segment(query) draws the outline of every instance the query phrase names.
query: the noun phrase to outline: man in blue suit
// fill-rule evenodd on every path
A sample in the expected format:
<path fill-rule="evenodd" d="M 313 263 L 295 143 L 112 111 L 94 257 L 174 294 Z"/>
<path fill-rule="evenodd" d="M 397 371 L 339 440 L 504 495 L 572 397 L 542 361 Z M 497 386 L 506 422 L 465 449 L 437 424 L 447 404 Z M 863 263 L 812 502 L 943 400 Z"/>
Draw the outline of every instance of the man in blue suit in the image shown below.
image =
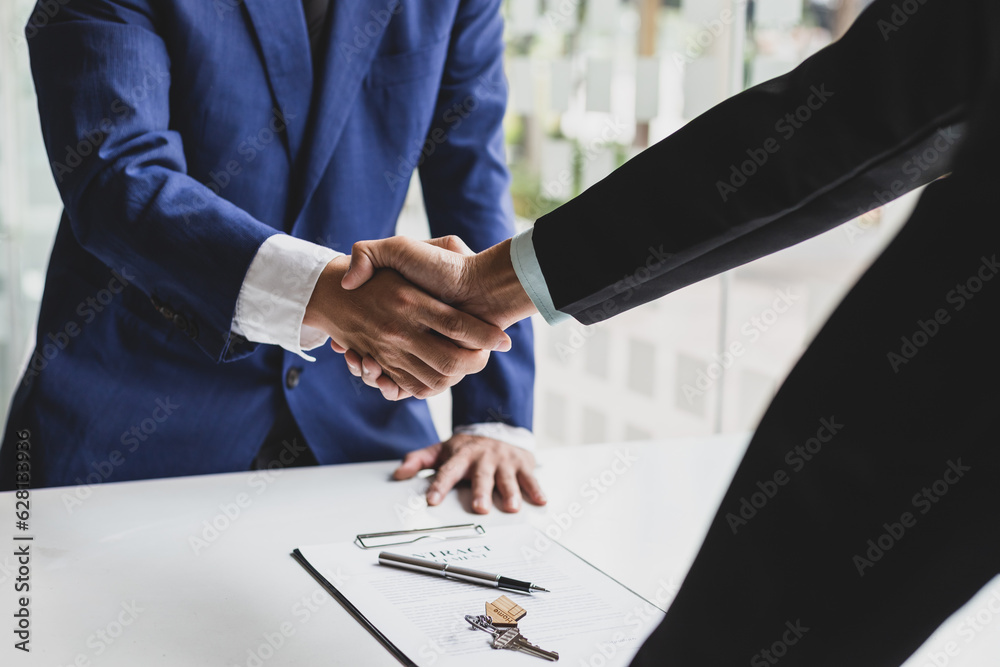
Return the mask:
<path fill-rule="evenodd" d="M 391 271 L 382 273 L 368 292 L 347 293 L 340 286 L 354 241 L 392 236 L 412 172 L 419 166 L 425 205 L 434 236 L 457 234 L 479 251 L 513 233 L 501 125 L 506 102 L 499 2 L 367 0 L 239 1 L 76 0 L 66 5 L 39 5 L 26 30 L 46 149 L 65 208 L 52 252 L 37 330 L 37 346 L 14 398 L 0 459 L 2 489 L 26 481 L 15 461 L 17 434 L 31 433 L 30 486 L 52 486 L 240 470 L 257 467 L 390 459 L 412 452 L 396 476 L 409 477 L 424 465 L 442 466 L 427 498 L 434 504 L 461 477 L 474 477 L 474 511 L 488 512 L 495 479 L 506 510 L 518 509 L 521 486 L 533 502 L 544 502 L 531 474 L 534 458 L 523 446 L 531 437 L 533 365 L 530 327 L 525 323 L 502 331 L 435 301 Z M 413 399 L 394 404 L 352 377 L 335 351 L 363 348 L 388 362 L 387 371 L 410 393 L 421 397 L 453 384 L 469 370 L 487 369 L 453 389 L 454 436 L 440 444 L 424 402 Z M 438 349 L 437 357 L 418 359 L 407 345 L 414 336 Z"/>

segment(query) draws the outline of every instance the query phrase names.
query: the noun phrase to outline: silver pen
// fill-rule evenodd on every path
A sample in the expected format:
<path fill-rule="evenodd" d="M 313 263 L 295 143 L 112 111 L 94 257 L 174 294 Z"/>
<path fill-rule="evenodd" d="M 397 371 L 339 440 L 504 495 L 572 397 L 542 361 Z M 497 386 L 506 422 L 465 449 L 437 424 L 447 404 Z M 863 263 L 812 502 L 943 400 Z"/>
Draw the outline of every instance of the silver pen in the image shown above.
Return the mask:
<path fill-rule="evenodd" d="M 548 590 L 535 584 L 510 578 L 501 575 L 487 573 L 471 569 L 414 557 L 395 554 L 383 551 L 378 555 L 380 564 L 428 574 L 437 574 L 444 577 L 522 593 L 531 593 L 535 591 L 549 592 Z"/>

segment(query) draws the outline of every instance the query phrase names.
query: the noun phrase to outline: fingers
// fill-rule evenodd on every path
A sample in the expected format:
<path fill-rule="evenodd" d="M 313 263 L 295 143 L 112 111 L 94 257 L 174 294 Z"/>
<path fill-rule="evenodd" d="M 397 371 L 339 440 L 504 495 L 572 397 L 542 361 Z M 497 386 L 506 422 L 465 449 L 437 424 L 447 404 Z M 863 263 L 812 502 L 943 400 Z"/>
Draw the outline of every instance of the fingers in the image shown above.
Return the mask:
<path fill-rule="evenodd" d="M 496 460 L 494 456 L 485 454 L 474 464 L 472 478 L 472 511 L 478 514 L 485 514 L 489 512 L 494 486 L 494 481 L 497 470 Z"/>
<path fill-rule="evenodd" d="M 405 455 L 401 464 L 393 473 L 393 478 L 399 480 L 409 479 L 422 470 L 433 468 L 436 464 L 442 447 L 442 443 L 435 444 L 418 450 L 412 451 Z"/>
<path fill-rule="evenodd" d="M 534 458 L 531 453 L 504 442 L 482 437 L 462 434 L 448 439 L 437 452 L 438 473 L 428 490 L 427 498 L 429 506 L 438 504 L 460 479 L 471 479 L 472 495 L 472 511 L 478 514 L 487 514 L 491 506 L 494 488 L 500 497 L 496 505 L 505 512 L 518 512 L 524 503 L 522 495 L 535 505 L 545 504 L 546 499 L 532 473 Z M 409 476 L 416 473 L 410 469 L 418 464 L 427 466 L 428 456 L 421 450 L 413 454 L 416 460 L 405 471 Z"/>
<path fill-rule="evenodd" d="M 430 386 L 406 370 L 399 368 L 388 368 L 369 385 L 379 389 L 388 400 L 398 400 L 411 396 L 424 399 L 439 393 L 462 378 L 451 379 L 437 375 L 418 359 L 408 354 L 407 359 L 407 368 L 414 368 L 434 386 Z"/>
<path fill-rule="evenodd" d="M 349 361 L 349 367 L 354 375 L 361 378 L 364 383 L 369 387 L 382 389 L 377 382 L 383 375 L 383 369 L 374 358 L 369 355 L 365 355 L 356 371 L 351 367 Z M 383 390 L 383 395 L 389 400 L 398 400 L 398 395 L 395 393 L 389 395 Z M 356 359 L 359 355 L 351 350 L 351 353 Z"/>
<path fill-rule="evenodd" d="M 384 398 L 394 401 L 412 397 L 411 393 L 401 388 L 391 377 L 386 374 L 376 360 L 368 354 L 363 357 L 353 350 L 346 350 L 345 355 L 345 360 L 352 375 L 361 379 L 366 385 L 380 390 Z"/>
<path fill-rule="evenodd" d="M 361 364 L 371 369 L 370 373 L 374 380 L 374 384 L 369 386 L 374 386 L 380 390 L 384 398 L 394 401 L 412 397 L 412 394 L 404 390 L 390 377 L 386 374 L 382 372 L 381 366 L 369 355 L 366 354 Z M 359 372 L 354 374 L 362 378 L 361 371 L 359 367 Z M 352 352 L 356 356 L 358 354 Z"/>
<path fill-rule="evenodd" d="M 413 395 L 400 387 L 388 376 L 383 374 L 376 382 L 377 386 L 382 393 L 384 398 L 393 401 L 402 400 L 406 398 L 411 398 Z"/>
<path fill-rule="evenodd" d="M 456 384 L 467 375 L 481 372 L 489 360 L 489 353 L 482 350 L 469 350 L 457 347 L 452 343 L 437 336 L 428 336 L 416 353 L 405 353 L 403 359 L 397 359 L 395 366 L 413 376 L 423 387 L 400 383 L 394 368 L 387 369 L 400 386 L 421 398 L 426 398 Z M 430 394 L 422 394 L 429 389 Z"/>
<path fill-rule="evenodd" d="M 383 370 L 376 360 L 367 354 L 361 363 L 360 374 L 366 385 L 373 387 L 377 387 L 376 380 L 382 375 Z"/>
<path fill-rule="evenodd" d="M 380 365 L 368 354 L 363 358 L 356 352 L 348 349 L 345 353 L 345 360 L 352 375 L 359 378 L 368 386 L 379 389 L 385 399 L 392 401 L 400 400 L 413 396 L 399 387 L 388 375 L 384 374 Z"/>
<path fill-rule="evenodd" d="M 377 379 L 385 373 L 402 389 L 419 398 L 427 398 L 441 392 L 457 383 L 468 374 L 480 372 L 489 360 L 489 352 L 479 349 L 465 349 L 430 330 L 425 329 L 419 312 L 381 332 L 381 341 L 375 346 L 378 363 L 373 358 L 362 361 L 362 378 L 368 386 L 378 387 Z M 423 295 L 432 303 L 442 305 Z"/>
<path fill-rule="evenodd" d="M 381 365 L 370 355 L 366 354 L 363 358 L 353 350 L 346 350 L 345 355 L 345 360 L 352 375 L 361 378 L 367 386 L 380 389 L 393 387 L 400 389 L 397 383 L 387 375 Z M 416 357 L 409 355 L 409 362 L 418 372 L 422 376 L 430 380 L 434 380 L 439 370 L 425 364 Z M 409 374 L 414 387 L 425 389 L 428 387 L 419 378 Z M 440 353 L 441 360 L 451 351 L 446 349 Z M 401 374 L 407 372 L 395 368 L 394 372 Z M 450 366 L 445 362 L 442 366 L 447 370 Z M 395 396 L 390 400 L 399 400 Z M 437 341 L 433 341 L 436 346 Z"/>
<path fill-rule="evenodd" d="M 455 373 L 448 374 L 442 373 L 428 365 L 420 358 L 409 353 L 397 354 L 391 366 L 383 367 L 367 355 L 362 363 L 362 380 L 369 386 L 379 389 L 388 400 L 398 400 L 411 396 L 424 399 L 440 393 L 462 380 L 472 367 L 461 361 L 454 367 L 458 369 Z M 444 341 L 434 341 L 433 346 Z"/>
<path fill-rule="evenodd" d="M 515 466 L 506 462 L 499 465 L 496 469 L 495 475 L 496 487 L 499 493 L 501 499 L 500 508 L 506 512 L 517 512 L 521 507 L 521 491 L 518 482 Z"/>
<path fill-rule="evenodd" d="M 461 480 L 465 477 L 469 470 L 472 460 L 471 452 L 466 449 L 459 449 L 439 467 L 435 478 L 428 489 L 427 498 L 428 505 L 438 505 L 447 493 Z"/>
<path fill-rule="evenodd" d="M 488 353 L 481 350 L 466 350 L 458 348 L 449 342 L 437 337 L 429 337 L 420 354 L 428 359 L 429 363 L 414 354 L 402 353 L 395 359 L 394 366 L 383 368 L 370 354 L 362 358 L 356 351 L 348 350 L 345 354 L 345 360 L 352 375 L 360 378 L 368 386 L 379 389 L 387 400 L 399 400 L 413 396 L 425 398 L 438 394 L 461 381 L 466 375 L 481 371 L 488 361 Z"/>
<path fill-rule="evenodd" d="M 348 365 L 351 373 L 362 380 L 367 386 L 378 389 L 386 400 L 395 401 L 413 396 L 400 387 L 394 380 L 384 373 L 383 369 L 373 357 L 367 355 L 362 359 L 357 353 L 352 350 L 345 357 L 349 356 Z M 413 379 L 414 385 L 419 384 Z"/>
<path fill-rule="evenodd" d="M 401 394 L 407 393 L 399 387 L 396 383 L 386 376 L 383 376 L 376 380 L 375 387 L 379 389 L 385 399 L 391 401 L 401 400 Z"/>
<path fill-rule="evenodd" d="M 477 360 L 465 361 L 456 361 L 453 365 L 445 362 L 438 364 L 446 370 L 453 368 L 457 371 L 448 376 L 426 364 L 418 357 L 409 353 L 400 353 L 395 360 L 395 365 L 385 368 L 371 356 L 366 354 L 363 360 L 355 351 L 349 351 L 350 358 L 345 354 L 350 371 L 368 386 L 379 389 L 387 400 L 399 400 L 413 396 L 426 398 L 441 392 L 460 381 L 474 366 Z M 434 356 L 443 361 L 452 352 L 445 347 L 449 344 L 435 336 L 427 336 L 423 350 L 435 348 Z"/>
<path fill-rule="evenodd" d="M 523 467 L 517 471 L 517 478 L 520 488 L 529 501 L 536 505 L 546 505 L 547 499 L 533 473 Z"/>
<path fill-rule="evenodd" d="M 421 302 L 421 306 L 416 312 L 417 321 L 447 338 L 471 350 L 510 351 L 511 341 L 508 335 L 501 329 L 477 318 L 431 298 Z"/>
<path fill-rule="evenodd" d="M 352 350 L 346 350 L 342 353 L 345 355 L 345 361 L 352 375 L 356 377 L 362 377 L 362 365 L 363 361 L 360 355 L 356 352 Z"/>

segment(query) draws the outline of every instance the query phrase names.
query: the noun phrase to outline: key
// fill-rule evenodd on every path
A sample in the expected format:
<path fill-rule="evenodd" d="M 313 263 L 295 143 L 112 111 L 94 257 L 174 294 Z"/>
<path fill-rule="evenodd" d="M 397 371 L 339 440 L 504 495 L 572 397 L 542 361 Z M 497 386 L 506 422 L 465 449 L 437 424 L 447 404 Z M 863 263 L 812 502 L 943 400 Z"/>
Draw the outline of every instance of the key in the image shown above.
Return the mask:
<path fill-rule="evenodd" d="M 475 616 L 466 614 L 465 619 L 474 627 L 493 635 L 493 649 L 501 649 L 518 650 L 551 661 L 558 661 L 559 653 L 545 650 L 531 643 L 521 635 L 516 627 L 505 629 L 495 627 L 490 617 L 486 615 Z"/>
<path fill-rule="evenodd" d="M 526 638 L 522 636 L 516 627 L 513 627 L 494 635 L 493 649 L 501 649 L 518 650 L 551 661 L 556 661 L 560 658 L 557 652 L 545 650 L 529 642 Z"/>

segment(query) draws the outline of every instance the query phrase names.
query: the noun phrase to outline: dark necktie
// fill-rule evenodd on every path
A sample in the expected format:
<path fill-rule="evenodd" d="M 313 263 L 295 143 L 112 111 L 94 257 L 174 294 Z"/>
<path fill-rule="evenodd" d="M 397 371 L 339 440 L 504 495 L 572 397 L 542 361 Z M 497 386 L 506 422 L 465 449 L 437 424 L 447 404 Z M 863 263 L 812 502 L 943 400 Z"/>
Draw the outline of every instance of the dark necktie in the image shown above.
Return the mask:
<path fill-rule="evenodd" d="M 310 47 L 315 55 L 319 38 L 327 16 L 331 0 L 303 0 L 303 5 L 306 23 L 310 42 Z"/>

